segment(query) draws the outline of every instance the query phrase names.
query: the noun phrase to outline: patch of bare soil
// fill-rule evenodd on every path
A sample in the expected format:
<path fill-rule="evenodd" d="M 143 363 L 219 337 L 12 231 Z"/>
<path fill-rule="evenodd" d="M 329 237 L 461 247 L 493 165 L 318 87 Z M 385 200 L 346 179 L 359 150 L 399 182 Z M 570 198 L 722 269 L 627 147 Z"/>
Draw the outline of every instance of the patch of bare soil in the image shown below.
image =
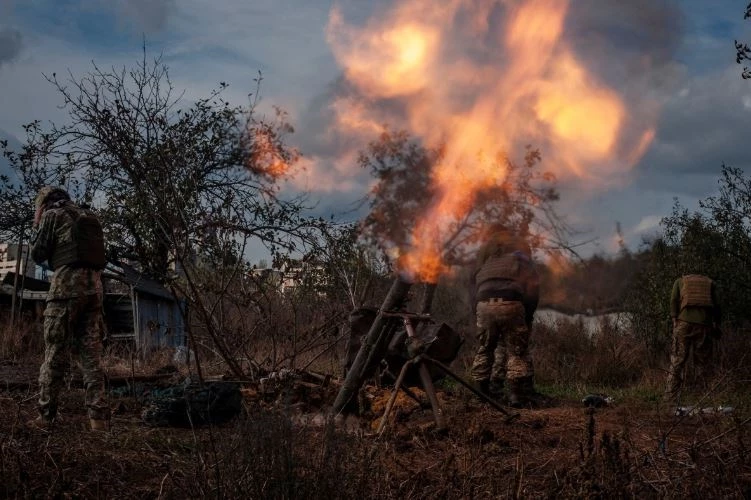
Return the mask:
<path fill-rule="evenodd" d="M 32 363 L 0 360 L 0 383 L 4 389 L 18 389 L 27 388 L 36 383 L 39 373 L 39 366 Z"/>
<path fill-rule="evenodd" d="M 385 434 L 374 434 L 389 391 L 368 387 L 364 397 L 370 407 L 362 418 L 346 429 L 333 427 L 320 417 L 336 391 L 307 382 L 301 389 L 271 393 L 257 386 L 245 387 L 243 415 L 224 425 L 196 428 L 147 427 L 140 418 L 142 402 L 132 397 L 113 397 L 113 429 L 106 433 L 89 431 L 84 408 L 82 390 L 73 388 L 64 394 L 61 412 L 64 420 L 46 432 L 24 425 L 35 416 L 36 390 L 3 389 L 0 399 L 0 497 L 165 498 L 611 498 L 745 498 L 751 490 L 751 467 L 748 460 L 748 414 L 737 408 L 732 414 L 676 417 L 666 409 L 623 405 L 596 409 L 583 408 L 579 401 L 560 401 L 552 408 L 521 411 L 513 422 L 464 391 L 441 392 L 439 396 L 450 428 L 444 432 L 436 432 L 430 409 L 400 395 Z"/>

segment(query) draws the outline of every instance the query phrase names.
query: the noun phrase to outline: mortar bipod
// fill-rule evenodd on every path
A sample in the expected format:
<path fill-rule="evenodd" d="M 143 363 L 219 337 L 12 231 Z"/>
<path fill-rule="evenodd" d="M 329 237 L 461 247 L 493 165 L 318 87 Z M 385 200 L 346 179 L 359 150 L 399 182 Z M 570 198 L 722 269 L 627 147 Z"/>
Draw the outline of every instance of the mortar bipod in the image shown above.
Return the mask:
<path fill-rule="evenodd" d="M 445 430 L 446 424 L 442 410 L 438 399 L 428 365 L 432 365 L 464 386 L 481 399 L 505 415 L 507 423 L 519 417 L 519 413 L 511 413 L 496 401 L 486 395 L 452 371 L 447 365 L 429 356 L 425 352 L 434 339 L 424 343 L 416 334 L 412 323 L 412 319 L 424 320 L 429 319 L 421 315 L 394 313 L 388 313 L 389 316 L 398 316 L 403 319 L 408 338 L 407 343 L 407 350 L 410 358 L 403 366 L 400 371 L 378 427 L 377 434 L 381 435 L 385 430 L 399 390 L 409 393 L 403 385 L 405 377 L 411 366 L 417 366 L 420 381 L 428 397 L 436 425 L 436 430 Z"/>

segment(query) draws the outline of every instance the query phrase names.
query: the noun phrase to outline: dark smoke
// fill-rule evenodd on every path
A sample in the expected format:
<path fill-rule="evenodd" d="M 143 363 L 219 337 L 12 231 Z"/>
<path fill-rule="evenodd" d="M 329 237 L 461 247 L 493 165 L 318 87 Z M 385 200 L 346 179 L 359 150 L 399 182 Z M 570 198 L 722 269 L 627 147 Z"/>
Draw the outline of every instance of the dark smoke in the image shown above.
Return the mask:
<path fill-rule="evenodd" d="M 0 28 L 0 65 L 10 62 L 17 58 L 21 51 L 23 46 L 22 34 L 17 30 L 5 27 L 7 28 Z"/>

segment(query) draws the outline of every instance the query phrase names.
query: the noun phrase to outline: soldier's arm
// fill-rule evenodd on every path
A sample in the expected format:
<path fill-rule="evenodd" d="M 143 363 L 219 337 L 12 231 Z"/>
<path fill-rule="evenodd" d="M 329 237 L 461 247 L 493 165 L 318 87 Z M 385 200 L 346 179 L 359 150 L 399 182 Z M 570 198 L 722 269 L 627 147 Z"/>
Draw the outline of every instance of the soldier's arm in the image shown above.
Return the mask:
<path fill-rule="evenodd" d="M 533 320 L 534 314 L 538 306 L 539 301 L 540 277 L 537 271 L 534 267 L 534 264 L 530 263 L 530 267 L 528 271 L 529 276 L 527 280 L 525 297 L 524 298 L 524 302 L 526 321 L 530 325 Z"/>
<path fill-rule="evenodd" d="M 680 304 L 681 300 L 680 295 L 680 278 L 674 282 L 672 289 L 670 303 L 670 315 L 672 319 L 677 319 L 680 313 Z"/>
<path fill-rule="evenodd" d="M 42 216 L 39 227 L 36 233 L 32 238 L 31 243 L 31 256 L 34 262 L 41 265 L 43 262 L 48 261 L 51 256 L 54 249 L 54 230 L 55 220 L 54 213 L 47 211 Z"/>

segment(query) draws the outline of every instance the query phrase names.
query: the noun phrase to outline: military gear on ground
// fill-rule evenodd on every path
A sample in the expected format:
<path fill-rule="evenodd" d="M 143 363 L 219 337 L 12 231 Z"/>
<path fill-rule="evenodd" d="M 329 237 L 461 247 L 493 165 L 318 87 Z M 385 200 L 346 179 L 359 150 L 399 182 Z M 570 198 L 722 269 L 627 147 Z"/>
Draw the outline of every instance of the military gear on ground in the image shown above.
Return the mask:
<path fill-rule="evenodd" d="M 589 394 L 582 398 L 582 403 L 585 407 L 598 408 L 605 407 L 611 405 L 614 401 L 612 397 L 602 394 Z"/>
<path fill-rule="evenodd" d="M 242 396 L 238 384 L 230 382 L 216 382 L 202 386 L 190 384 L 170 387 L 164 389 L 151 391 L 141 417 L 146 424 L 153 426 L 166 426 L 189 427 L 200 425 L 223 423 L 239 415 L 242 408 Z"/>

